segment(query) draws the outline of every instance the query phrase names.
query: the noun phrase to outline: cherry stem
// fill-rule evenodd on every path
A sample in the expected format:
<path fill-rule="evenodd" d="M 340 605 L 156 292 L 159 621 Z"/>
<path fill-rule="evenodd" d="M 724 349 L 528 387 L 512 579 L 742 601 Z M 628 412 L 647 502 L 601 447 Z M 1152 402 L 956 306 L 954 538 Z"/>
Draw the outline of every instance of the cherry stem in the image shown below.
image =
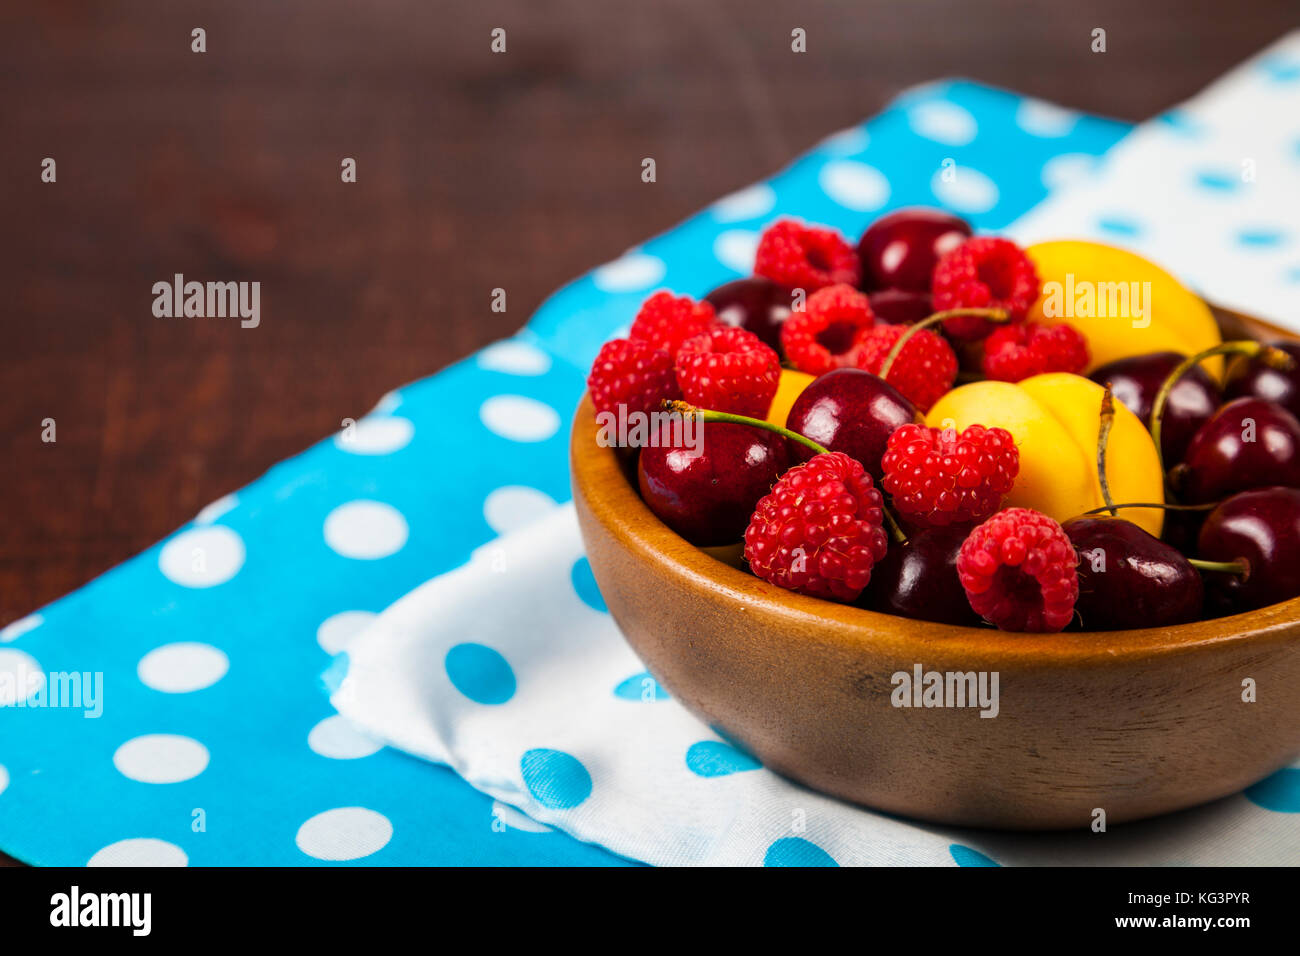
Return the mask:
<path fill-rule="evenodd" d="M 939 311 L 911 325 L 894 344 L 882 364 L 878 377 L 886 381 L 893 364 L 909 339 L 917 332 L 952 318 L 967 316 L 981 317 L 993 323 L 1003 323 L 1009 321 L 1010 315 L 1006 310 L 995 308 L 975 308 L 958 308 Z"/>
<path fill-rule="evenodd" d="M 1113 393 L 1110 383 L 1106 384 L 1101 403 L 1100 412 L 1100 423 L 1096 457 L 1099 484 L 1105 506 L 1103 510 L 1107 510 L 1113 517 L 1118 512 L 1110 491 L 1106 466 L 1106 455 L 1109 436 L 1114 422 L 1115 412 Z"/>
<path fill-rule="evenodd" d="M 1115 510 L 1131 508 L 1158 509 L 1180 511 L 1208 511 L 1218 506 L 1219 502 L 1213 502 L 1193 505 L 1150 502 L 1125 502 L 1127 503 L 1109 504 L 1083 512 L 1080 516 L 1085 516 L 1099 514 L 1103 512 L 1107 512 L 1113 515 Z"/>
<path fill-rule="evenodd" d="M 663 400 L 661 404 L 665 410 L 694 416 L 702 423 L 724 423 L 745 425 L 762 429 L 774 433 L 803 445 L 818 454 L 828 454 L 829 450 L 823 446 L 790 429 L 768 421 L 737 414 L 699 408 L 681 400 Z M 907 544 L 907 538 L 888 508 L 884 506 L 882 501 L 882 511 L 892 537 L 900 544 Z"/>
<path fill-rule="evenodd" d="M 1250 565 L 1246 559 L 1241 558 L 1231 561 L 1212 561 L 1189 557 L 1188 562 L 1194 567 L 1202 571 L 1227 573 L 1241 575 L 1243 580 L 1248 580 L 1250 573 Z"/>
<path fill-rule="evenodd" d="M 1154 442 L 1161 473 L 1164 473 L 1163 453 L 1161 440 L 1163 415 L 1169 397 L 1177 383 L 1190 369 L 1206 359 L 1221 355 L 1236 355 L 1259 359 L 1274 370 L 1288 371 L 1294 363 L 1290 355 L 1278 348 L 1251 340 L 1232 340 L 1204 350 L 1188 357 L 1174 367 L 1159 388 L 1152 405 L 1150 432 Z"/>

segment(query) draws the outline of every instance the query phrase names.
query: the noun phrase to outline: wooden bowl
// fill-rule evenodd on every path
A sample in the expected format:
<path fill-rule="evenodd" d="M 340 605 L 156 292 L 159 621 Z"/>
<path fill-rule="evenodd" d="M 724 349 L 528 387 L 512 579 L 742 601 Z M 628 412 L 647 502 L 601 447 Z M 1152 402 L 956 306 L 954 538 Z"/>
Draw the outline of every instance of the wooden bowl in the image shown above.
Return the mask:
<path fill-rule="evenodd" d="M 613 617 L 653 675 L 694 714 L 756 756 L 765 766 L 819 791 L 887 812 L 947 824 L 1029 830 L 1087 827 L 1101 808 L 1108 824 L 1174 811 L 1234 794 L 1300 756 L 1300 598 L 1237 616 L 1160 629 L 1038 635 L 944 625 L 877 613 L 788 592 L 718 560 L 679 537 L 648 510 L 612 449 L 597 445 L 593 407 L 585 397 L 574 421 L 571 443 L 574 500 L 592 569 Z M 925 671 L 998 674 L 999 709 L 995 718 L 981 718 L 979 707 L 894 707 L 892 674 L 913 672 L 917 664 Z M 1289 337 L 1274 327 L 1225 312 L 1220 319 L 1228 333 Z M 1242 700 L 1253 681 L 1256 701 Z"/>

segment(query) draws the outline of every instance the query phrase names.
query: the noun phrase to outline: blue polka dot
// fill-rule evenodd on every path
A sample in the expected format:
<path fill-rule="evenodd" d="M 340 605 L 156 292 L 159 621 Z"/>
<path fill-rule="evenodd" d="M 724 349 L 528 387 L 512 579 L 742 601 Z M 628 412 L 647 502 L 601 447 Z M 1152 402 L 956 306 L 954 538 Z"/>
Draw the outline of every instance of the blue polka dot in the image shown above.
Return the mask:
<path fill-rule="evenodd" d="M 1263 60 L 1260 64 L 1260 69 L 1270 80 L 1280 83 L 1288 83 L 1300 80 L 1300 60 L 1282 55 L 1276 55 Z"/>
<path fill-rule="evenodd" d="M 1285 276 L 1288 281 L 1293 282 L 1300 282 L 1300 266 L 1294 266 L 1286 271 Z"/>
<path fill-rule="evenodd" d="M 571 571 L 571 582 L 576 592 L 583 602 L 597 611 L 607 612 L 608 608 L 598 588 L 588 559 L 584 556 L 575 563 Z"/>
<path fill-rule="evenodd" d="M 718 777 L 761 768 L 761 764 L 751 756 L 728 744 L 716 741 L 702 741 L 691 745 L 686 756 L 686 766 L 694 773 L 702 777 Z"/>
<path fill-rule="evenodd" d="M 1195 138 L 1200 136 L 1203 130 L 1200 124 L 1193 120 L 1186 114 L 1179 110 L 1172 110 L 1157 117 L 1157 121 L 1163 124 L 1180 135 L 1190 138 Z"/>
<path fill-rule="evenodd" d="M 350 662 L 346 652 L 341 652 L 334 656 L 330 664 L 321 676 L 321 680 L 327 692 L 332 695 L 337 691 L 347 674 Z"/>
<path fill-rule="evenodd" d="M 1237 242 L 1244 246 L 1255 248 L 1271 248 L 1282 244 L 1285 240 L 1285 234 L 1276 229 L 1265 227 L 1240 230 L 1237 236 Z"/>
<path fill-rule="evenodd" d="M 785 837 L 774 842 L 768 849 L 764 858 L 764 867 L 837 867 L 838 863 L 825 851 L 810 841 L 795 837 Z"/>
<path fill-rule="evenodd" d="M 1247 789 L 1243 794 L 1251 801 L 1268 810 L 1286 813 L 1300 813 L 1300 769 L 1285 768 Z"/>
<path fill-rule="evenodd" d="M 571 755 L 561 751 L 548 749 L 532 749 L 522 756 L 521 767 L 524 782 L 533 797 L 543 806 L 553 809 L 570 809 L 579 805 L 591 795 L 592 781 L 588 772 L 581 762 Z"/>
<path fill-rule="evenodd" d="M 1197 173 L 1194 180 L 1198 186 L 1208 190 L 1220 192 L 1233 192 L 1243 182 L 1239 176 L 1220 171 L 1207 170 Z"/>
<path fill-rule="evenodd" d="M 1118 236 L 1131 237 L 1139 235 L 1142 231 L 1141 227 L 1134 221 L 1120 216 L 1107 216 L 1099 218 L 1097 225 L 1101 230 Z"/>
<path fill-rule="evenodd" d="M 959 867 L 999 867 L 1000 865 L 984 854 L 971 848 L 958 844 L 952 844 L 949 848 L 950 854 Z"/>
<path fill-rule="evenodd" d="M 640 701 L 657 701 L 670 699 L 670 695 L 663 689 L 648 671 L 644 671 L 626 679 L 616 686 L 614 690 L 615 696 L 623 700 Z"/>
<path fill-rule="evenodd" d="M 450 648 L 445 659 L 445 668 L 449 678 L 458 691 L 471 700 L 481 704 L 494 705 L 505 703 L 514 695 L 516 687 L 515 675 L 506 659 L 495 649 L 476 643 L 463 643 Z"/>

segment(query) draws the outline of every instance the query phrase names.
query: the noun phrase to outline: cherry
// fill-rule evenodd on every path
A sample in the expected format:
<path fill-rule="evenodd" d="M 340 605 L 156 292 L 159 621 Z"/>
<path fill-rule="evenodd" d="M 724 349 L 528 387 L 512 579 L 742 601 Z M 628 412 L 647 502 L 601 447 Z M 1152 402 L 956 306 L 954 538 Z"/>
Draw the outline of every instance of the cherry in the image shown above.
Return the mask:
<path fill-rule="evenodd" d="M 923 320 L 932 313 L 932 297 L 929 292 L 919 292 L 897 289 L 884 289 L 868 293 L 868 299 L 875 318 L 879 321 L 891 324 L 910 324 Z"/>
<path fill-rule="evenodd" d="M 882 478 L 881 460 L 890 434 L 900 425 L 923 420 L 912 403 L 884 380 L 868 372 L 853 368 L 840 368 L 822 375 L 809 384 L 794 402 L 786 421 L 788 428 L 832 451 L 841 451 L 858 460 L 877 482 Z M 812 451 L 792 442 L 789 449 L 796 460 L 802 461 L 812 457 Z"/>
<path fill-rule="evenodd" d="M 1091 631 L 1166 626 L 1189 622 L 1200 617 L 1203 601 L 1203 584 L 1199 573 L 1178 550 L 1125 519 L 1098 515 L 1076 517 L 1061 525 L 1081 555 L 1078 566 L 1079 594 L 1075 607 L 1083 630 Z"/>
<path fill-rule="evenodd" d="M 1258 358 L 1239 358 L 1230 364 L 1225 377 L 1224 396 L 1230 399 L 1250 396 L 1277 403 L 1300 420 L 1300 342 L 1284 341 L 1271 343 L 1274 347 L 1291 356 L 1295 362 L 1289 370 L 1283 370 L 1272 367 Z"/>
<path fill-rule="evenodd" d="M 1220 404 L 1219 390 L 1212 377 L 1198 365 L 1187 371 L 1172 388 L 1163 413 L 1161 442 L 1163 459 L 1169 466 L 1181 461 L 1192 436 L 1213 414 Z M 1177 352 L 1165 351 L 1119 359 L 1094 369 L 1088 377 L 1102 385 L 1111 384 L 1114 396 L 1150 429 L 1153 404 L 1161 386 L 1171 373 L 1185 358 Z"/>
<path fill-rule="evenodd" d="M 720 321 L 726 324 L 742 328 L 754 333 L 769 346 L 780 352 L 780 330 L 791 311 L 793 292 L 767 278 L 751 277 L 736 280 L 715 288 L 704 297 L 712 305 Z"/>
<path fill-rule="evenodd" d="M 1273 485 L 1300 487 L 1300 421 L 1279 405 L 1256 398 L 1238 398 L 1223 405 L 1193 436 L 1182 462 L 1171 471 L 1170 479 L 1185 501 L 1192 503 L 1210 502 L 1236 492 Z"/>
<path fill-rule="evenodd" d="M 1209 607 L 1220 613 L 1235 613 L 1274 604 L 1300 595 L 1300 490 L 1284 487 L 1267 487 L 1241 492 L 1222 502 L 1207 518 L 1199 536 L 1199 553 L 1202 558 L 1226 562 L 1244 562 L 1243 573 L 1212 572 L 1206 575 Z"/>
<path fill-rule="evenodd" d="M 704 547 L 740 542 L 759 499 L 767 494 L 790 462 L 785 440 L 781 436 L 744 425 L 716 423 L 692 423 L 702 441 L 692 450 L 681 442 L 683 422 L 669 419 L 657 431 L 652 444 L 641 449 L 636 471 L 642 498 L 654 514 L 690 543 Z"/>
<path fill-rule="evenodd" d="M 981 618 L 971 607 L 956 571 L 956 556 L 971 528 L 967 524 L 911 531 L 905 543 L 892 543 L 884 559 L 873 567 L 870 582 L 857 603 L 864 607 L 909 618 L 963 626 L 980 626 Z"/>
<path fill-rule="evenodd" d="M 937 209 L 914 207 L 894 211 L 878 219 L 868 227 L 859 241 L 858 250 L 862 266 L 862 286 L 863 290 L 896 289 L 917 292 L 930 291 L 932 273 L 940 257 L 972 236 L 971 226 L 960 218 Z"/>

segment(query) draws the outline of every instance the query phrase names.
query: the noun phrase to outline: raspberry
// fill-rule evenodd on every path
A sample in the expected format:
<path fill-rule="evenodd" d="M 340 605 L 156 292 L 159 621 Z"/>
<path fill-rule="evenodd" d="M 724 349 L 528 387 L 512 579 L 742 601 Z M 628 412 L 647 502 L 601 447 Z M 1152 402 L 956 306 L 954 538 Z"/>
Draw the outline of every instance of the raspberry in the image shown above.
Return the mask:
<path fill-rule="evenodd" d="M 658 409 L 661 400 L 678 398 L 680 393 L 675 376 L 672 359 L 667 353 L 644 342 L 625 339 L 613 339 L 603 345 L 593 363 L 588 379 L 588 387 L 597 412 L 616 412 L 619 406 L 624 404 L 629 412 L 646 412 Z"/>
<path fill-rule="evenodd" d="M 953 429 L 942 429 L 907 423 L 899 427 L 890 435 L 882 461 L 883 475 L 881 487 L 890 494 L 898 512 L 919 523 L 932 526 L 981 521 L 997 511 L 1003 497 L 1011 488 L 1019 469 L 1019 454 L 1011 434 L 1003 429 L 972 425 L 959 434 Z"/>
<path fill-rule="evenodd" d="M 874 318 L 868 297 L 851 286 L 838 284 L 820 289 L 807 298 L 804 311 L 793 312 L 781 328 L 781 345 L 787 359 L 800 371 L 818 376 L 839 367 L 856 367 L 860 357 L 862 338 L 874 324 Z"/>
<path fill-rule="evenodd" d="M 1071 621 L 1079 590 L 1076 553 L 1068 536 L 1057 522 L 1042 513 L 1026 508 L 1011 508 L 998 513 L 974 529 L 963 544 L 956 560 L 958 574 L 972 609 L 1001 629 L 1011 631 L 1059 631 Z"/>
<path fill-rule="evenodd" d="M 958 361 L 952 348 L 938 333 L 922 328 L 912 335 L 892 364 L 886 380 L 923 412 L 927 411 L 935 402 L 952 388 L 958 371 Z M 863 336 L 858 367 L 878 375 L 886 358 L 897 341 L 911 327 L 881 324 L 871 329 Z"/>
<path fill-rule="evenodd" d="M 1067 324 L 1052 326 L 1022 323 L 995 329 L 985 341 L 985 353 L 982 364 L 986 377 L 997 380 L 1015 382 L 1039 374 L 1050 372 L 1082 372 L 1090 359 L 1085 337 L 1073 327 Z"/>
<path fill-rule="evenodd" d="M 765 417 L 778 385 L 780 370 L 778 354 L 752 333 L 739 328 L 720 326 L 687 340 L 678 351 L 675 364 L 678 384 L 685 400 L 698 407 L 761 418 Z"/>
<path fill-rule="evenodd" d="M 707 302 L 697 302 L 686 296 L 674 296 L 670 291 L 662 290 L 653 294 L 644 301 L 633 322 L 629 334 L 630 339 L 646 342 L 674 357 L 684 341 L 705 331 L 717 322 L 713 306 Z"/>
<path fill-rule="evenodd" d="M 932 279 L 933 308 L 938 311 L 960 308 L 999 308 L 1009 312 L 1011 322 L 1021 321 L 1040 293 L 1040 283 L 1035 267 L 1020 247 L 1006 239 L 981 237 L 970 239 L 943 256 L 935 267 Z M 974 316 L 962 316 L 946 320 L 944 326 L 948 335 L 965 340 L 976 340 L 986 337 L 994 326 L 985 319 Z"/>
<path fill-rule="evenodd" d="M 831 229 L 806 226 L 795 220 L 779 220 L 763 232 L 756 251 L 754 272 L 789 288 L 802 288 L 809 293 L 833 284 L 858 285 L 860 269 L 857 253 L 840 234 Z"/>
<path fill-rule="evenodd" d="M 887 541 L 883 528 L 883 499 L 860 463 L 841 452 L 820 454 L 784 473 L 767 496 L 760 498 L 745 534 L 744 555 L 755 575 L 776 585 L 800 593 L 847 602 L 854 601 L 869 582 L 873 566 L 886 555 Z"/>

